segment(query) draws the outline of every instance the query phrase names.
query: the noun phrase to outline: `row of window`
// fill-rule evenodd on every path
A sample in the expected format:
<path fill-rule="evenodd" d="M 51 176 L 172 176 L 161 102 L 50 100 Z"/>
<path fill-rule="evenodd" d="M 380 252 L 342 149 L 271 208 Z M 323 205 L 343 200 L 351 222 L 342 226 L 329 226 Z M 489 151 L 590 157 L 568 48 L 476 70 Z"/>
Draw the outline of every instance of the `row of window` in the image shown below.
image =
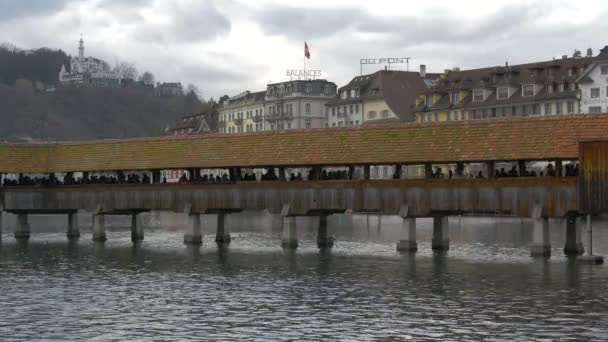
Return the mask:
<path fill-rule="evenodd" d="M 590 98 L 600 98 L 600 88 L 598 87 L 594 88 L 590 88 Z M 605 97 L 608 97 L 608 85 L 605 90 Z"/>
<path fill-rule="evenodd" d="M 369 120 L 370 119 L 376 119 L 377 117 L 377 112 L 375 111 L 369 111 L 367 116 Z M 389 111 L 387 110 L 382 110 L 380 113 L 380 118 L 388 118 L 389 116 Z"/>
<path fill-rule="evenodd" d="M 332 116 L 336 117 L 336 114 L 345 114 L 349 113 L 352 114 L 359 113 L 359 104 L 352 104 L 348 106 L 345 106 L 347 105 L 334 107 L 331 108 L 331 112 Z M 330 107 L 326 107 L 326 115 L 329 116 Z"/>
<path fill-rule="evenodd" d="M 535 104 L 526 104 L 518 106 L 476 109 L 465 111 L 446 111 L 445 120 L 452 121 L 470 119 L 476 119 L 515 116 L 544 115 L 549 115 L 579 112 L 575 101 L 571 100 L 566 102 L 558 101 L 553 103 Z M 440 121 L 440 112 L 422 113 L 418 119 L 422 122 Z"/>
<path fill-rule="evenodd" d="M 358 89 L 352 89 L 350 90 L 343 90 L 340 95 L 341 98 L 344 99 L 351 98 L 360 97 L 360 90 Z"/>
<path fill-rule="evenodd" d="M 331 126 L 334 127 L 338 126 L 339 127 L 348 126 L 359 125 L 359 120 L 354 120 L 356 121 L 342 121 L 335 123 L 337 122 L 332 123 Z M 329 123 L 326 123 L 325 127 L 329 127 Z"/>

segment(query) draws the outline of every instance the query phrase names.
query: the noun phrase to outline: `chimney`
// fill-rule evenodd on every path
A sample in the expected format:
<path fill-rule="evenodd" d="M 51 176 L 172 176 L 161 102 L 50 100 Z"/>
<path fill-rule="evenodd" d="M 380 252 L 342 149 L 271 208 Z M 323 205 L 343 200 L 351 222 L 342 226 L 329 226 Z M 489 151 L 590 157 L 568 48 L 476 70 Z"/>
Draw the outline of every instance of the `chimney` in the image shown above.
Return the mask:
<path fill-rule="evenodd" d="M 593 50 L 590 48 L 587 49 L 586 57 L 592 57 L 593 55 Z"/>
<path fill-rule="evenodd" d="M 426 78 L 426 65 L 422 64 L 420 66 L 420 76 L 424 78 L 425 76 Z"/>

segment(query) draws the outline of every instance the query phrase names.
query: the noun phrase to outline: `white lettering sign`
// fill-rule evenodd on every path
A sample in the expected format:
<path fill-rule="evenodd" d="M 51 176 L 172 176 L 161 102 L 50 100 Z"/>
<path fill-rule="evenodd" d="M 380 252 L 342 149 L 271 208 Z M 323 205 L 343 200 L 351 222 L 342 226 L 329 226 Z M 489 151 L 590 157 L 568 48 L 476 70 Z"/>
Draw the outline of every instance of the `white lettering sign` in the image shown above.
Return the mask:
<path fill-rule="evenodd" d="M 293 69 L 289 69 L 287 70 L 286 71 L 286 76 L 293 78 L 312 78 L 321 77 L 323 71 L 319 70 L 313 70 Z"/>
<path fill-rule="evenodd" d="M 360 59 L 360 64 L 399 64 L 408 63 L 409 57 L 397 57 L 391 58 L 383 57 L 381 58 L 368 58 Z"/>

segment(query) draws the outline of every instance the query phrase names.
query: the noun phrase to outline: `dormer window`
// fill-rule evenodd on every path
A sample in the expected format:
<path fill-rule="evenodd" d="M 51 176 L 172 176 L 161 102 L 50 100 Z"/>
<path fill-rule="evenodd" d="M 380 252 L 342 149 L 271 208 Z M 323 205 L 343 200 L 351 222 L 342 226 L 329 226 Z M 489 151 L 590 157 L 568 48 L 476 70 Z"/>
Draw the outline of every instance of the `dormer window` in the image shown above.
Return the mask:
<path fill-rule="evenodd" d="M 576 85 L 575 83 L 571 83 L 570 86 L 570 90 L 572 91 L 576 91 Z"/>
<path fill-rule="evenodd" d="M 562 82 L 559 86 L 559 90 L 560 92 L 564 92 L 565 88 L 565 84 L 563 83 Z"/>
<path fill-rule="evenodd" d="M 451 93 L 451 99 L 452 99 L 451 103 L 454 105 L 458 105 L 460 102 L 460 92 L 456 91 Z"/>
<path fill-rule="evenodd" d="M 473 101 L 476 102 L 482 102 L 484 99 L 484 90 L 482 89 L 474 89 L 473 92 Z"/>
<path fill-rule="evenodd" d="M 535 92 L 534 91 L 534 85 L 532 84 L 527 84 L 522 86 L 522 96 L 525 97 L 530 97 L 534 96 Z"/>
<path fill-rule="evenodd" d="M 554 87 L 553 89 L 553 84 L 548 84 L 547 86 L 546 84 L 547 92 L 548 93 L 550 94 L 553 93 Z"/>
<path fill-rule="evenodd" d="M 601 75 L 608 75 L 608 65 L 601 65 L 600 67 L 600 71 Z"/>
<path fill-rule="evenodd" d="M 509 97 L 509 88 L 507 87 L 499 87 L 497 90 L 497 99 L 500 100 L 508 99 Z"/>
<path fill-rule="evenodd" d="M 305 92 L 307 93 L 311 93 L 312 89 L 312 88 L 311 84 L 306 84 L 305 87 Z"/>

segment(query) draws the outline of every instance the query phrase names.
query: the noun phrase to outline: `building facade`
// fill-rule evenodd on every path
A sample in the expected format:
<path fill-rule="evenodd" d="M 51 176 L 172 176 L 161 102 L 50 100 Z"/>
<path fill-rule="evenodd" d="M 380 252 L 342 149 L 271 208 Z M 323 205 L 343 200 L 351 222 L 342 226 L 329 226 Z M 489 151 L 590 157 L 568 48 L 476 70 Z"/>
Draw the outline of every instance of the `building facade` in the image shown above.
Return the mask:
<path fill-rule="evenodd" d="M 601 50 L 599 55 L 594 58 L 594 62 L 581 74 L 577 80 L 581 94 L 580 107 L 582 113 L 595 113 L 608 112 L 608 45 Z"/>
<path fill-rule="evenodd" d="M 155 90 L 155 94 L 158 96 L 165 96 L 169 97 L 182 96 L 184 95 L 183 87 L 181 83 L 182 82 L 171 82 L 167 83 L 158 83 Z"/>
<path fill-rule="evenodd" d="M 584 57 L 577 50 L 572 57 L 563 55 L 561 59 L 511 66 L 506 62 L 505 66 L 466 70 L 446 70 L 432 88 L 418 96 L 416 118 L 416 122 L 448 121 L 523 116 L 555 115 L 580 112 L 577 79 L 594 60 L 589 53 Z"/>
<path fill-rule="evenodd" d="M 120 84 L 120 76 L 116 73 L 112 71 L 108 63 L 100 59 L 84 56 L 84 42 L 82 38 L 79 41 L 79 52 L 77 57 L 73 57 L 70 64 L 70 72 L 67 71 L 65 65 L 63 65 L 59 73 L 59 80 L 61 83 L 86 84 L 96 87 L 116 86 Z"/>
<path fill-rule="evenodd" d="M 346 85 L 338 90 L 338 95 L 326 104 L 327 127 L 335 127 L 359 125 L 366 122 L 375 123 L 383 123 L 409 121 L 415 121 L 414 111 L 417 95 L 421 92 L 428 90 L 439 75 L 426 73 L 426 67 L 422 64 L 419 72 L 414 72 L 383 70 L 367 75 L 358 76 L 354 78 Z"/>
<path fill-rule="evenodd" d="M 325 103 L 335 96 L 337 88 L 334 83 L 323 80 L 296 80 L 279 83 L 269 84 L 265 92 L 244 92 L 225 101 L 219 111 L 219 132 L 224 133 L 238 133 L 294 129 L 317 128 L 326 127 L 327 117 L 325 111 Z"/>
<path fill-rule="evenodd" d="M 315 80 L 296 80 L 273 84 L 269 84 L 266 91 L 265 100 L 264 130 L 275 130 L 294 129 L 317 128 L 326 127 L 327 119 L 325 105 L 330 100 L 336 95 L 337 87 L 335 83 L 320 79 Z"/>
<path fill-rule="evenodd" d="M 264 106 L 266 91 L 256 92 L 245 91 L 224 101 L 222 105 L 219 109 L 219 133 L 232 133 L 255 132 L 264 131 Z"/>

